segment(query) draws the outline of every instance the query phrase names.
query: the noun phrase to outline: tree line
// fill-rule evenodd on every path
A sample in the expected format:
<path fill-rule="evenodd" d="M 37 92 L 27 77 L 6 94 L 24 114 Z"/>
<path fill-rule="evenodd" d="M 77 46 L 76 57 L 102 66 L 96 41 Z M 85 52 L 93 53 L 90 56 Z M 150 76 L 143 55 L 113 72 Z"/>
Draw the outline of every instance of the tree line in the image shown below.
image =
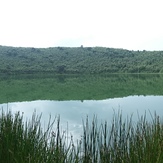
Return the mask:
<path fill-rule="evenodd" d="M 14 47 L 0 46 L 0 73 L 28 73 L 47 72 L 51 72 L 57 74 L 82 74 L 89 73 L 87 74 L 100 73 L 163 73 L 163 51 L 134 51 L 130 50 L 120 49 L 101 47 L 82 47 L 84 46 L 74 48 L 66 47 L 61 47 L 39 48 L 32 48 Z"/>

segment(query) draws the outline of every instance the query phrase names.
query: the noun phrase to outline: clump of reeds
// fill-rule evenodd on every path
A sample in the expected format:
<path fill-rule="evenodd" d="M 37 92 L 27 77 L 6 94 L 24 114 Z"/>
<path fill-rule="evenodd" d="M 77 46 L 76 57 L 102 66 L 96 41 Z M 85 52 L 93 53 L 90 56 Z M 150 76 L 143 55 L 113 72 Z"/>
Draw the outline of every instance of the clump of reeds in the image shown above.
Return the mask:
<path fill-rule="evenodd" d="M 47 128 L 45 132 L 44 133 L 41 127 L 41 115 L 37 117 L 36 113 L 33 114 L 32 119 L 28 122 L 23 122 L 23 115 L 22 115 L 18 112 L 14 115 L 12 115 L 11 111 L 9 111 L 5 113 L 2 111 L 2 113 L 0 117 L 0 162 L 3 163 L 26 163 L 24 162 L 33 163 L 59 162 L 58 163 L 66 162 L 67 158 L 67 156 L 71 154 L 71 150 L 72 150 L 69 146 L 65 145 L 65 135 L 64 133 L 60 133 L 59 124 L 59 118 L 57 119 L 55 118 L 51 123 L 51 119 L 49 119 L 49 123 Z M 54 123 L 57 123 L 57 127 L 52 131 Z"/>
<path fill-rule="evenodd" d="M 145 162 L 143 163 L 149 162 L 153 163 L 159 162 L 163 162 L 163 124 L 160 120 L 160 117 L 155 114 L 151 121 L 147 121 L 145 115 L 140 118 L 138 122 L 133 123 L 132 116 L 123 122 L 122 118 L 122 114 L 118 114 L 113 116 L 113 118 L 111 126 L 108 126 L 108 123 L 106 122 L 102 124 L 98 128 L 97 118 L 94 118 L 91 126 L 88 122 L 88 118 L 84 126 L 83 147 L 84 154 L 83 155 L 83 162 L 96 162 L 109 163 L 107 162 L 116 163 L 130 163 Z"/>
<path fill-rule="evenodd" d="M 0 118 L 0 161 L 3 163 L 23 163 L 27 162 L 34 163 L 54 163 L 52 162 L 61 163 L 110 163 L 130 163 L 145 162 L 158 163 L 163 162 L 163 123 L 155 113 L 151 121 L 147 121 L 145 115 L 140 118 L 137 122 L 133 122 L 132 117 L 123 120 L 121 113 L 115 114 L 111 124 L 106 121 L 103 123 L 99 124 L 96 116 L 90 123 L 88 117 L 83 124 L 83 128 L 82 139 L 74 143 L 72 136 L 70 141 L 67 141 L 68 138 L 65 132 L 61 132 L 60 125 L 60 118 L 55 118 L 52 122 L 50 117 L 48 126 L 45 132 L 42 131 L 40 120 L 42 116 L 36 116 L 36 113 L 33 114 L 31 121 L 25 122 L 23 120 L 23 116 L 19 112 L 14 115 L 12 115 L 10 111 L 5 113 L 2 111 Z"/>

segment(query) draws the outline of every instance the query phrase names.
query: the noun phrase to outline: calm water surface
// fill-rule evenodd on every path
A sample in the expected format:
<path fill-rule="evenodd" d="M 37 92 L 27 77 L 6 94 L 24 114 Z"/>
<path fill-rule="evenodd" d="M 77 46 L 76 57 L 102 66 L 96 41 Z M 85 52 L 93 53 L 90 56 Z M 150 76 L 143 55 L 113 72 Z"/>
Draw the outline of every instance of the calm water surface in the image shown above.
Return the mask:
<path fill-rule="evenodd" d="M 54 118 L 59 115 L 61 119 L 61 124 L 62 130 L 67 130 L 67 123 L 68 125 L 69 135 L 73 135 L 76 139 L 81 137 L 80 136 L 83 128 L 82 124 L 82 120 L 86 121 L 85 120 L 88 115 L 90 122 L 94 116 L 98 116 L 98 122 L 102 122 L 106 121 L 111 122 L 114 113 L 118 113 L 118 111 L 122 111 L 124 119 L 133 115 L 133 121 L 137 121 L 139 116 L 146 114 L 147 115 L 147 119 L 151 120 L 150 111 L 152 114 L 156 111 L 157 115 L 163 115 L 163 96 L 130 96 L 122 98 L 117 98 L 102 100 L 96 100 L 74 101 L 57 101 L 43 100 L 39 100 L 28 102 L 17 102 L 0 104 L 0 108 L 4 110 L 10 109 L 14 113 L 18 111 L 23 112 L 25 120 L 31 119 L 31 116 L 35 110 L 38 115 L 42 114 L 42 122 L 43 128 L 47 128 L 46 127 L 50 114 Z"/>
<path fill-rule="evenodd" d="M 82 120 L 85 120 L 88 115 L 90 123 L 94 116 L 96 115 L 99 123 L 106 121 L 111 122 L 113 115 L 121 111 L 124 119 L 133 115 L 133 120 L 137 121 L 139 116 L 146 114 L 147 118 L 151 119 L 150 111 L 154 116 L 154 112 L 161 116 L 163 115 L 163 75 L 159 74 L 153 75 L 147 74 L 135 75 L 123 74 L 119 75 L 111 74 L 110 75 L 96 76 L 59 76 L 50 75 L 44 76 L 36 75 L 4 76 L 0 76 L 0 109 L 5 111 L 9 109 L 14 113 L 19 111 L 24 114 L 24 119 L 27 120 L 31 119 L 33 112 L 36 111 L 37 115 L 42 114 L 42 126 L 46 129 L 50 114 L 54 120 L 56 116 L 60 116 L 62 130 L 66 130 L 68 126 L 69 135 L 73 135 L 74 137 L 79 138 L 82 131 Z"/>

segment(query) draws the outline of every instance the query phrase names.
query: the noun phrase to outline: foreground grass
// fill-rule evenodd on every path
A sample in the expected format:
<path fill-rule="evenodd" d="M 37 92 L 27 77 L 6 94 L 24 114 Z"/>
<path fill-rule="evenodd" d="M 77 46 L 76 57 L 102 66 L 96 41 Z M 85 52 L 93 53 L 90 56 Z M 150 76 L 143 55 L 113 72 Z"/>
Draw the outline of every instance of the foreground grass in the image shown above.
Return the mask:
<path fill-rule="evenodd" d="M 148 162 L 153 163 L 159 163 L 163 162 L 163 123 L 160 119 L 160 117 L 155 114 L 150 122 L 146 120 L 146 116 L 141 117 L 137 123 L 134 123 L 131 118 L 124 120 L 122 118 L 122 114 L 118 114 L 113 116 L 112 124 L 110 125 L 106 122 L 99 125 L 96 116 L 90 123 L 88 118 L 83 123 L 83 130 L 82 139 L 75 144 L 72 137 L 70 141 L 67 140 L 66 132 L 61 132 L 60 125 L 60 118 L 55 118 L 52 122 L 50 118 L 46 132 L 42 130 L 40 121 L 41 117 L 36 115 L 36 113 L 33 114 L 31 121 L 25 122 L 23 120 L 23 116 L 19 112 L 14 115 L 10 112 L 2 112 L 0 118 L 0 159 L 2 163 L 50 163 L 54 162 L 63 163 L 65 162 L 70 163 L 94 163 L 98 162 L 105 163 L 144 163 Z"/>

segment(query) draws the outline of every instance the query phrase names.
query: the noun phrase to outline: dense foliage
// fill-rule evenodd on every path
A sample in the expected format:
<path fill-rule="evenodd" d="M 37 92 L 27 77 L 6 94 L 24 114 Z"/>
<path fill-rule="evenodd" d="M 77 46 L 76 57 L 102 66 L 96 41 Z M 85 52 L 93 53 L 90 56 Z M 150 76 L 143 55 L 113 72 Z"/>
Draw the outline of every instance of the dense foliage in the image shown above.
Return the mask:
<path fill-rule="evenodd" d="M 27 73 L 42 72 L 65 73 L 70 73 L 68 74 L 77 73 L 100 73 L 104 72 L 109 73 L 163 73 L 163 51 L 132 51 L 120 49 L 107 48 L 101 47 L 83 47 L 83 46 L 75 48 L 64 47 L 44 48 L 18 48 L 12 47 L 0 46 L 0 72 L 11 73 Z"/>

